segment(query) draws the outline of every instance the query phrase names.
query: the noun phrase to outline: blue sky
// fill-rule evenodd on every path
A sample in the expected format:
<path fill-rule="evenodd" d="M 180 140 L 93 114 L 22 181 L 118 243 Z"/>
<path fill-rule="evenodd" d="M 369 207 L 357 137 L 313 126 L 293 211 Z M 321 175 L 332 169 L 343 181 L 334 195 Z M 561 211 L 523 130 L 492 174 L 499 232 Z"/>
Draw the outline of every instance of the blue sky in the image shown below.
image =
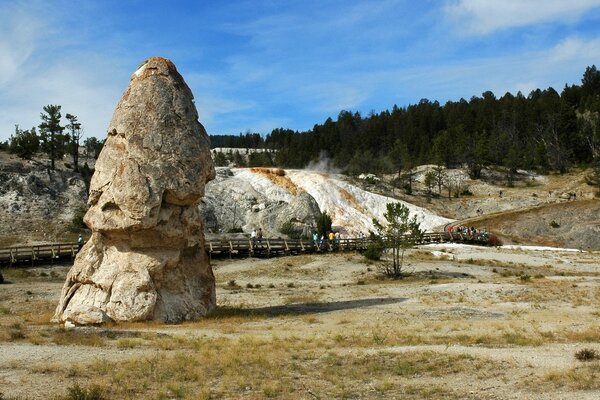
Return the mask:
<path fill-rule="evenodd" d="M 15 123 L 26 129 L 38 125 L 41 108 L 47 104 L 62 104 L 63 112 L 78 115 L 86 135 L 104 138 L 112 113 L 134 70 L 148 57 L 158 55 L 172 59 L 193 91 L 201 122 L 210 134 L 235 134 L 249 130 L 265 134 L 278 127 L 306 130 L 345 109 L 364 113 L 417 103 L 422 98 L 441 101 L 458 100 L 492 90 L 497 96 L 551 86 L 560 91 L 565 84 L 579 84 L 586 65 L 600 65 L 600 0 L 421 0 L 383 0 L 379 1 L 323 0 L 140 1 L 134 0 L 63 1 L 55 0 L 0 1 L 0 140 L 6 140 L 14 131 Z"/>

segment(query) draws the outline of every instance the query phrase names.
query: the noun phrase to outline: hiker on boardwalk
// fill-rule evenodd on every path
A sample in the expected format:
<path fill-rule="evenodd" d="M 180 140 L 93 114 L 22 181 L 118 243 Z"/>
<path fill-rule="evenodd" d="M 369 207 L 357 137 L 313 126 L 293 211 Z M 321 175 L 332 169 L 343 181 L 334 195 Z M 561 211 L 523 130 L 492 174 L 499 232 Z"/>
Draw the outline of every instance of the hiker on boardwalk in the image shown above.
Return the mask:
<path fill-rule="evenodd" d="M 315 248 L 318 248 L 319 244 L 319 237 L 317 232 L 315 231 L 314 231 L 312 236 Z"/>
<path fill-rule="evenodd" d="M 257 232 L 255 228 L 254 228 L 251 233 L 251 239 L 253 248 L 254 247 L 256 246 Z"/>
<path fill-rule="evenodd" d="M 259 228 L 256 235 L 257 237 L 258 244 L 262 246 L 262 241 L 263 235 L 262 228 Z"/>
<path fill-rule="evenodd" d="M 78 241 L 78 250 L 82 250 L 80 249 L 82 248 L 84 243 L 84 239 L 82 235 L 83 234 L 79 234 Z"/>

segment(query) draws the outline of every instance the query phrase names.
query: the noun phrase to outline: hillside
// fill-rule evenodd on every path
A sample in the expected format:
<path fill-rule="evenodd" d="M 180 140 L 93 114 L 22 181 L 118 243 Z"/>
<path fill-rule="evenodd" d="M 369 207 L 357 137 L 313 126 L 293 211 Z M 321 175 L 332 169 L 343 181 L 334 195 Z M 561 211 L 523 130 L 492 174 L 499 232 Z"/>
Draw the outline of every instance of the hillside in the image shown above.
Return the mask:
<path fill-rule="evenodd" d="M 471 180 L 464 169 L 445 170 L 452 182 L 460 182 L 462 195 L 448 199 L 447 189 L 443 188 L 440 196 L 436 186 L 428 197 L 424 178 L 432 166 L 420 166 L 415 169 L 412 195 L 407 195 L 404 190 L 393 185 L 395 175 L 383 176 L 381 180 L 360 179 L 329 172 L 294 169 L 287 170 L 263 168 L 218 168 L 216 179 L 207 185 L 205 197 L 200 205 L 208 235 L 240 233 L 247 235 L 254 228 L 262 227 L 265 236 L 309 234 L 320 211 L 326 211 L 332 216 L 334 227 L 344 235 L 353 236 L 373 230 L 372 218 L 382 219 L 386 204 L 391 201 L 401 201 L 410 208 L 427 230 L 441 229 L 448 223 L 473 225 L 487 229 L 502 236 L 506 242 L 539 244 L 589 249 L 600 249 L 598 237 L 600 200 L 594 197 L 594 189 L 585 183 L 586 171 L 574 171 L 560 175 L 540 175 L 520 170 L 509 186 L 506 181 L 506 172 L 501 169 L 484 169 L 480 180 Z M 68 161 L 58 162 L 56 171 L 47 171 L 45 159 L 26 161 L 0 151 L 0 244 L 4 246 L 75 239 L 77 233 L 72 227 L 73 218 L 83 211 L 87 197 L 85 185 L 80 175 L 67 168 Z M 576 199 L 569 200 L 569 194 L 576 194 Z"/>
<path fill-rule="evenodd" d="M 74 217 L 81 214 L 85 208 L 87 196 L 86 186 L 80 174 L 66 168 L 63 162 L 57 163 L 57 168 L 54 172 L 48 169 L 46 160 L 22 160 L 9 154 L 0 151 L 0 227 L 0 246 L 71 240 L 75 240 L 78 234 L 71 229 Z"/>

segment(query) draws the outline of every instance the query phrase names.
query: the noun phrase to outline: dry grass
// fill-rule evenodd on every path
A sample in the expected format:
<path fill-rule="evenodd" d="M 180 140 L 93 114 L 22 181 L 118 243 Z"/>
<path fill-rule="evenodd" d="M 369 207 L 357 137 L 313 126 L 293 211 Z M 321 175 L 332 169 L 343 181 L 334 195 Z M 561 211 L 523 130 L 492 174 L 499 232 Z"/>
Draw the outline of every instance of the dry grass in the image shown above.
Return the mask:
<path fill-rule="evenodd" d="M 562 391 L 598 390 L 593 382 L 597 360 L 573 369 L 551 368 L 537 371 L 529 364 L 533 353 L 542 358 L 547 350 L 569 347 L 568 358 L 575 362 L 572 346 L 594 348 L 600 341 L 600 295 L 597 278 L 589 276 L 558 276 L 552 267 L 504 263 L 495 274 L 475 275 L 480 269 L 450 260 L 429 259 L 430 253 L 417 251 L 408 258 L 417 272 L 401 281 L 375 279 L 376 272 L 368 271 L 359 256 L 299 256 L 272 260 L 236 261 L 231 267 L 224 261 L 215 270 L 219 288 L 219 307 L 212 315 L 201 320 L 170 326 L 153 322 L 114 324 L 91 330 L 62 330 L 46 321 L 56 305 L 52 297 L 42 295 L 48 282 L 33 276 L 22 277 L 0 294 L 0 339 L 5 347 L 13 345 L 60 349 L 60 354 L 85 353 L 91 361 L 63 364 L 55 357 L 23 367 L 23 361 L 1 366 L 33 382 L 42 379 L 67 382 L 51 391 L 53 395 L 75 383 L 101 388 L 104 398 L 323 398 L 422 398 L 509 397 L 504 388 L 513 387 L 527 395 L 536 391 L 549 393 L 547 380 L 562 375 L 556 384 Z M 515 358 L 509 363 L 493 355 L 495 350 Z M 489 387 L 497 388 L 489 392 L 470 392 Z M 236 280 L 236 288 L 228 288 L 228 280 Z M 531 279 L 521 280 L 523 269 Z M 60 285 L 52 283 L 53 290 L 60 291 Z"/>
<path fill-rule="evenodd" d="M 81 379 L 100 388 L 107 398 L 171 397 L 182 398 L 285 398 L 310 396 L 320 398 L 377 398 L 402 394 L 410 398 L 421 398 L 425 395 L 442 395 L 460 399 L 459 392 L 436 385 L 432 387 L 426 382 L 419 383 L 420 379 L 469 375 L 484 378 L 501 374 L 506 365 L 466 355 L 452 355 L 418 351 L 399 354 L 386 352 L 379 352 L 370 354 L 349 352 L 339 349 L 322 351 L 318 340 L 306 340 L 298 338 L 270 339 L 243 338 L 236 340 L 227 340 L 220 338 L 186 340 L 179 343 L 187 351 L 162 352 L 146 357 L 114 364 L 106 361 L 97 362 L 86 368 L 78 368 L 69 372 L 76 378 Z"/>
<path fill-rule="evenodd" d="M 552 391 L 558 389 L 564 389 L 582 391 L 596 390 L 600 389 L 600 363 L 597 362 L 566 369 L 553 371 L 546 373 L 541 377 L 530 380 L 526 385 L 532 390 L 545 392 Z"/>

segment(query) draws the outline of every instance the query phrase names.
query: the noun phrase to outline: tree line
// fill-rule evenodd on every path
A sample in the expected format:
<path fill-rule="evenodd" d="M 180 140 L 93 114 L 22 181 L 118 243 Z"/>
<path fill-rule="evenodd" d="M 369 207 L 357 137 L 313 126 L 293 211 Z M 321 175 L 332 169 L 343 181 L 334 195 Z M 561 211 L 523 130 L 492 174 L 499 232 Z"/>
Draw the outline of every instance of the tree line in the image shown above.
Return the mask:
<path fill-rule="evenodd" d="M 30 159 L 37 153 L 41 151 L 47 154 L 50 160 L 50 169 L 55 170 L 55 160 L 61 160 L 67 153 L 73 157 L 73 171 L 79 171 L 79 157 L 80 143 L 83 133 L 83 128 L 76 115 L 68 113 L 65 114 L 66 124 L 62 125 L 61 105 L 45 105 L 40 115 L 41 123 L 36 127 L 26 130 L 21 129 L 19 125 L 15 125 L 15 132 L 3 146 L 10 152 L 24 159 Z M 90 136 L 83 141 L 86 157 L 97 158 L 104 142 Z"/>
<path fill-rule="evenodd" d="M 449 168 L 467 165 L 472 178 L 478 178 L 485 165 L 503 166 L 514 172 L 520 168 L 536 170 L 543 173 L 552 171 L 565 172 L 573 165 L 595 165 L 600 169 L 600 73 L 594 65 L 586 68 L 580 85 L 565 85 L 560 94 L 553 88 L 532 90 L 526 97 L 520 92 L 515 95 L 508 93 L 498 99 L 490 90 L 466 100 L 450 101 L 443 104 L 423 98 L 419 103 L 403 107 L 397 106 L 379 113 L 371 112 L 366 117 L 357 112 L 341 111 L 335 121 L 331 118 L 307 131 L 300 132 L 282 128 L 275 129 L 263 139 L 257 134 L 211 136 L 212 147 L 267 148 L 277 150 L 271 164 L 281 167 L 301 168 L 325 155 L 338 167 L 350 174 L 370 173 L 391 173 L 409 171 L 416 165 L 433 164 Z"/>

